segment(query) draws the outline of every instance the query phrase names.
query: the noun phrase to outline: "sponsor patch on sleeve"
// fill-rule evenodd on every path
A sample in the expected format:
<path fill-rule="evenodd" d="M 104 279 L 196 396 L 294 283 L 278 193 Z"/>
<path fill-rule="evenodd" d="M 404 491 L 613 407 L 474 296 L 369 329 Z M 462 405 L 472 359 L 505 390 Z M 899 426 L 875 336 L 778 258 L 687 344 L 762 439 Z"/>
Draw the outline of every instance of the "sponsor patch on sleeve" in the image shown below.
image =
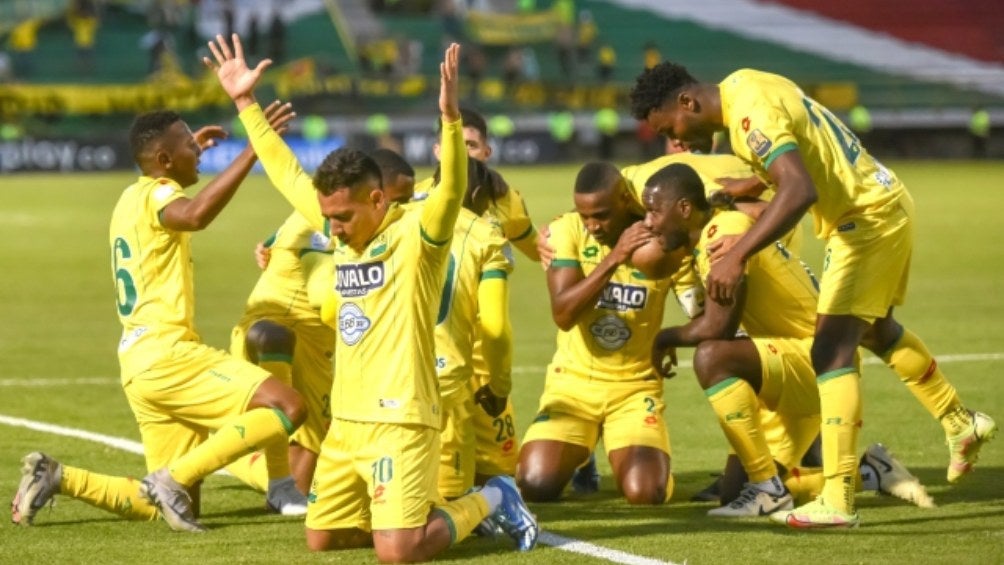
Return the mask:
<path fill-rule="evenodd" d="M 747 137 L 746 141 L 751 150 L 759 157 L 762 158 L 767 156 L 772 146 L 772 142 L 758 129 L 754 129 Z"/>

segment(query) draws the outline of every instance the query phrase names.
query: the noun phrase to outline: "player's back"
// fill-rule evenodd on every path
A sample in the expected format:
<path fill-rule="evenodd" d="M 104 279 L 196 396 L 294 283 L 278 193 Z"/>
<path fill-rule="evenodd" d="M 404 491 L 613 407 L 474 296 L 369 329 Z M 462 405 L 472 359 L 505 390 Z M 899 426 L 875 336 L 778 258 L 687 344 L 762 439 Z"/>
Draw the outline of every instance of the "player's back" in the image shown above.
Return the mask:
<path fill-rule="evenodd" d="M 738 156 L 752 165 L 764 178 L 768 178 L 767 170 L 777 156 L 794 149 L 799 152 L 817 190 L 818 200 L 812 210 L 818 236 L 825 237 L 849 218 L 858 217 L 866 224 L 871 217 L 881 219 L 885 211 L 896 204 L 905 190 L 901 182 L 864 149 L 855 135 L 830 111 L 809 97 L 794 83 L 782 76 L 743 68 L 731 74 L 720 83 L 720 89 L 724 120 L 729 129 L 731 145 Z"/>
<path fill-rule="evenodd" d="M 117 291 L 117 312 L 124 329 L 118 351 L 124 377 L 141 372 L 168 353 L 170 346 L 179 341 L 195 341 L 199 339 L 194 328 L 194 299 L 193 276 L 189 233 L 171 230 L 161 226 L 160 213 L 171 201 L 184 197 L 181 187 L 169 179 L 140 177 L 138 181 L 124 190 L 113 211 L 109 231 L 112 260 L 112 272 Z"/>
<path fill-rule="evenodd" d="M 436 367 L 440 382 L 440 391 L 445 403 L 453 398 L 466 396 L 469 381 L 473 373 L 473 350 L 475 342 L 479 307 L 478 298 L 478 288 L 480 281 L 486 278 L 507 277 L 511 269 L 511 250 L 497 227 L 464 208 L 460 213 L 456 225 L 436 320 Z"/>
<path fill-rule="evenodd" d="M 748 164 L 734 155 L 724 154 L 702 154 L 690 152 L 679 152 L 658 157 L 645 163 L 624 167 L 621 172 L 636 200 L 641 203 L 646 181 L 656 172 L 672 164 L 685 164 L 691 167 L 697 173 L 705 187 L 705 193 L 709 195 L 713 192 L 722 188 L 716 179 L 727 178 L 745 178 L 754 176 L 754 172 Z"/>
<path fill-rule="evenodd" d="M 757 253 L 747 261 L 745 281 L 746 287 L 746 296 L 741 323 L 744 330 L 752 337 L 781 337 L 804 338 L 813 336 L 815 327 L 815 308 L 818 295 L 818 284 L 806 265 L 778 241 Z M 737 211 L 723 211 L 715 214 L 705 227 L 695 250 L 697 269 L 702 280 L 706 279 L 710 268 L 710 261 L 706 250 L 708 245 L 724 236 L 744 234 L 755 224 L 752 217 Z"/>

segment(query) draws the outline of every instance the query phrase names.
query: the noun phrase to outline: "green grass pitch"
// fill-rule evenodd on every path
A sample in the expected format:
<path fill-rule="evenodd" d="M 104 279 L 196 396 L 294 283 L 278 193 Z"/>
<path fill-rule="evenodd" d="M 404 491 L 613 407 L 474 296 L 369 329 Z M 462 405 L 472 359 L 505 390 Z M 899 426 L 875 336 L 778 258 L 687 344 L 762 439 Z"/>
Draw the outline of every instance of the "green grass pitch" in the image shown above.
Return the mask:
<path fill-rule="evenodd" d="M 532 506 L 546 531 L 643 557 L 681 563 L 999 563 L 1004 562 L 1004 438 L 986 448 L 975 473 L 957 487 L 945 484 L 947 453 L 940 429 L 886 367 L 871 363 L 864 369 L 865 414 L 859 447 L 882 440 L 928 487 L 939 507 L 925 511 L 872 493 L 859 496 L 862 527 L 849 533 L 796 533 L 761 521 L 721 521 L 705 517 L 709 505 L 686 502 L 724 462 L 726 443 L 688 368 L 666 384 L 667 420 L 670 428 L 676 489 L 671 504 L 657 508 L 631 508 L 618 499 L 605 460 L 601 494 Z M 83 175 L 6 175 L 0 186 L 0 264 L 3 282 L 0 294 L 0 414 L 137 440 L 138 431 L 117 381 L 116 344 L 120 330 L 115 316 L 107 237 L 109 214 L 120 191 L 134 179 L 131 173 Z M 925 339 L 968 406 L 988 412 L 1004 425 L 1004 226 L 1001 219 L 1003 164 L 962 162 L 890 162 L 918 201 L 917 234 L 908 302 L 897 317 Z M 204 520 L 211 532 L 200 536 L 172 533 L 163 523 L 129 523 L 65 497 L 39 514 L 34 528 L 0 525 L 0 561 L 15 563 L 136 563 L 373 562 L 371 549 L 312 556 L 305 548 L 301 523 L 263 513 L 264 498 L 227 477 L 209 477 L 203 492 Z M 218 220 L 194 239 L 198 329 L 207 343 L 224 348 L 256 276 L 251 249 L 288 215 L 288 207 L 261 175 L 250 179 Z M 521 258 L 512 280 L 515 397 L 521 435 L 536 409 L 545 367 L 553 353 L 555 328 L 549 317 L 543 272 Z M 99 444 L 0 423 L 0 494 L 12 497 L 18 481 L 20 456 L 41 449 L 63 462 L 110 474 L 145 475 L 142 457 Z M 570 208 L 575 167 L 502 168 L 508 179 L 523 192 L 538 225 Z M 599 560 L 543 546 L 525 556 L 511 553 L 505 543 L 472 538 L 447 552 L 441 560 L 487 563 L 581 563 Z M 806 223 L 806 261 L 819 270 L 820 248 Z M 670 303 L 666 317 L 669 323 L 681 321 L 682 315 Z"/>

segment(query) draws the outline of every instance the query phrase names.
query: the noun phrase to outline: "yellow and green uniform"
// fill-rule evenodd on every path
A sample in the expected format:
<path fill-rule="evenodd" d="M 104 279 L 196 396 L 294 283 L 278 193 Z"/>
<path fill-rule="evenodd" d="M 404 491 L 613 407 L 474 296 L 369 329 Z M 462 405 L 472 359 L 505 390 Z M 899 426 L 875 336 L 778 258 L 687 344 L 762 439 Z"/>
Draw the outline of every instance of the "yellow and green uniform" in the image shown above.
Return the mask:
<path fill-rule="evenodd" d="M 334 284 L 322 309 L 322 319 L 338 331 L 338 341 L 335 350 L 335 375 L 331 395 L 332 423 L 322 445 L 308 507 L 307 528 L 322 530 L 346 528 L 381 529 L 411 528 L 424 525 L 437 496 L 436 482 L 442 409 L 435 366 L 434 328 L 454 227 L 466 181 L 466 155 L 463 150 L 460 121 L 443 124 L 443 182 L 421 209 L 391 205 L 370 241 L 359 251 L 339 242 L 333 246 Z M 241 111 L 241 119 L 271 181 L 317 231 L 323 228 L 324 220 L 313 184 L 283 140 L 270 128 L 258 104 Z"/>
<path fill-rule="evenodd" d="M 473 419 L 475 414 L 484 411 L 474 403 L 470 385 L 474 373 L 473 352 L 479 313 L 482 309 L 479 300 L 479 288 L 483 281 L 507 278 L 512 268 L 510 247 L 497 228 L 464 208 L 458 217 L 436 322 L 436 363 L 444 412 L 439 473 L 439 493 L 446 498 L 454 498 L 463 494 L 474 484 L 476 440 Z M 498 397 L 510 396 L 511 384 L 510 373 L 491 375 L 491 389 Z M 503 353 L 489 350 L 489 355 Z"/>
<path fill-rule="evenodd" d="M 554 440 L 580 445 L 593 450 L 601 430 L 607 451 L 633 446 L 648 446 L 670 454 L 669 437 L 663 417 L 662 379 L 655 374 L 651 362 L 651 349 L 654 337 L 660 329 L 669 279 L 650 280 L 628 265 L 621 264 L 613 273 L 593 308 L 582 313 L 573 328 L 557 331 L 557 349 L 547 370 L 545 387 L 537 414 L 523 441 Z M 588 232 L 578 213 L 566 213 L 550 224 L 549 244 L 556 251 L 549 269 L 578 269 L 587 277 L 612 250 L 601 244 Z"/>
<path fill-rule="evenodd" d="M 307 404 L 307 420 L 289 439 L 317 454 L 320 449 L 320 445 L 330 421 L 329 397 L 333 375 L 331 360 L 336 337 L 334 330 L 322 322 L 320 315 L 320 303 L 311 304 L 308 289 L 309 281 L 316 279 L 330 280 L 332 268 L 330 261 L 329 238 L 321 232 L 315 231 L 304 217 L 295 211 L 265 243 L 270 251 L 269 264 L 261 274 L 247 301 L 244 315 L 231 332 L 231 354 L 247 359 L 245 339 L 249 328 L 259 320 L 268 320 L 288 328 L 295 336 L 295 346 L 291 361 L 292 385 L 304 398 Z"/>

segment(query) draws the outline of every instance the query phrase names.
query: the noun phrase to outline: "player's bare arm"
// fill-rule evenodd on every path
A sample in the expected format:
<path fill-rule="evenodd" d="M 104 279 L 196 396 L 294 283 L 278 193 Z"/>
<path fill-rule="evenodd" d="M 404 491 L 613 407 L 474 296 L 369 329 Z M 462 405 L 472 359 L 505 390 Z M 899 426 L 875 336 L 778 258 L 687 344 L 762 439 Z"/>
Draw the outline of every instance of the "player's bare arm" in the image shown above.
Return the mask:
<path fill-rule="evenodd" d="M 256 155 L 249 144 L 222 173 L 217 176 L 193 198 L 179 198 L 169 203 L 161 212 L 161 222 L 164 227 L 178 231 L 198 231 L 206 228 L 218 215 L 228 203 L 255 163 Z M 271 126 L 281 134 L 287 130 L 289 122 L 295 115 L 289 102 L 284 104 L 277 100 L 272 102 L 265 110 L 265 114 Z"/>
<path fill-rule="evenodd" d="M 624 230 L 613 249 L 596 267 L 588 276 L 584 275 L 580 267 L 560 267 L 548 269 L 547 276 L 552 308 L 552 317 L 559 328 L 566 331 L 572 328 L 583 313 L 594 307 L 598 298 L 618 267 L 629 261 L 634 251 L 651 240 L 652 236 L 642 221 L 638 221 Z"/>
<path fill-rule="evenodd" d="M 707 297 L 715 302 L 728 303 L 734 299 L 735 291 L 743 271 L 746 260 L 771 242 L 779 239 L 796 225 L 818 197 L 810 176 L 797 150 L 779 154 L 767 171 L 777 189 L 777 194 L 751 229 L 727 251 L 720 251 L 712 257 L 712 266 L 707 278 Z"/>
<path fill-rule="evenodd" d="M 676 365 L 676 357 L 675 348 L 680 347 L 694 347 L 703 341 L 715 339 L 720 340 L 734 339 L 740 325 L 746 294 L 744 281 L 740 281 L 735 299 L 729 305 L 710 301 L 706 304 L 704 312 L 684 325 L 665 328 L 658 333 L 653 343 L 652 352 L 652 364 L 658 374 L 666 379 L 673 375 L 670 368 Z"/>

